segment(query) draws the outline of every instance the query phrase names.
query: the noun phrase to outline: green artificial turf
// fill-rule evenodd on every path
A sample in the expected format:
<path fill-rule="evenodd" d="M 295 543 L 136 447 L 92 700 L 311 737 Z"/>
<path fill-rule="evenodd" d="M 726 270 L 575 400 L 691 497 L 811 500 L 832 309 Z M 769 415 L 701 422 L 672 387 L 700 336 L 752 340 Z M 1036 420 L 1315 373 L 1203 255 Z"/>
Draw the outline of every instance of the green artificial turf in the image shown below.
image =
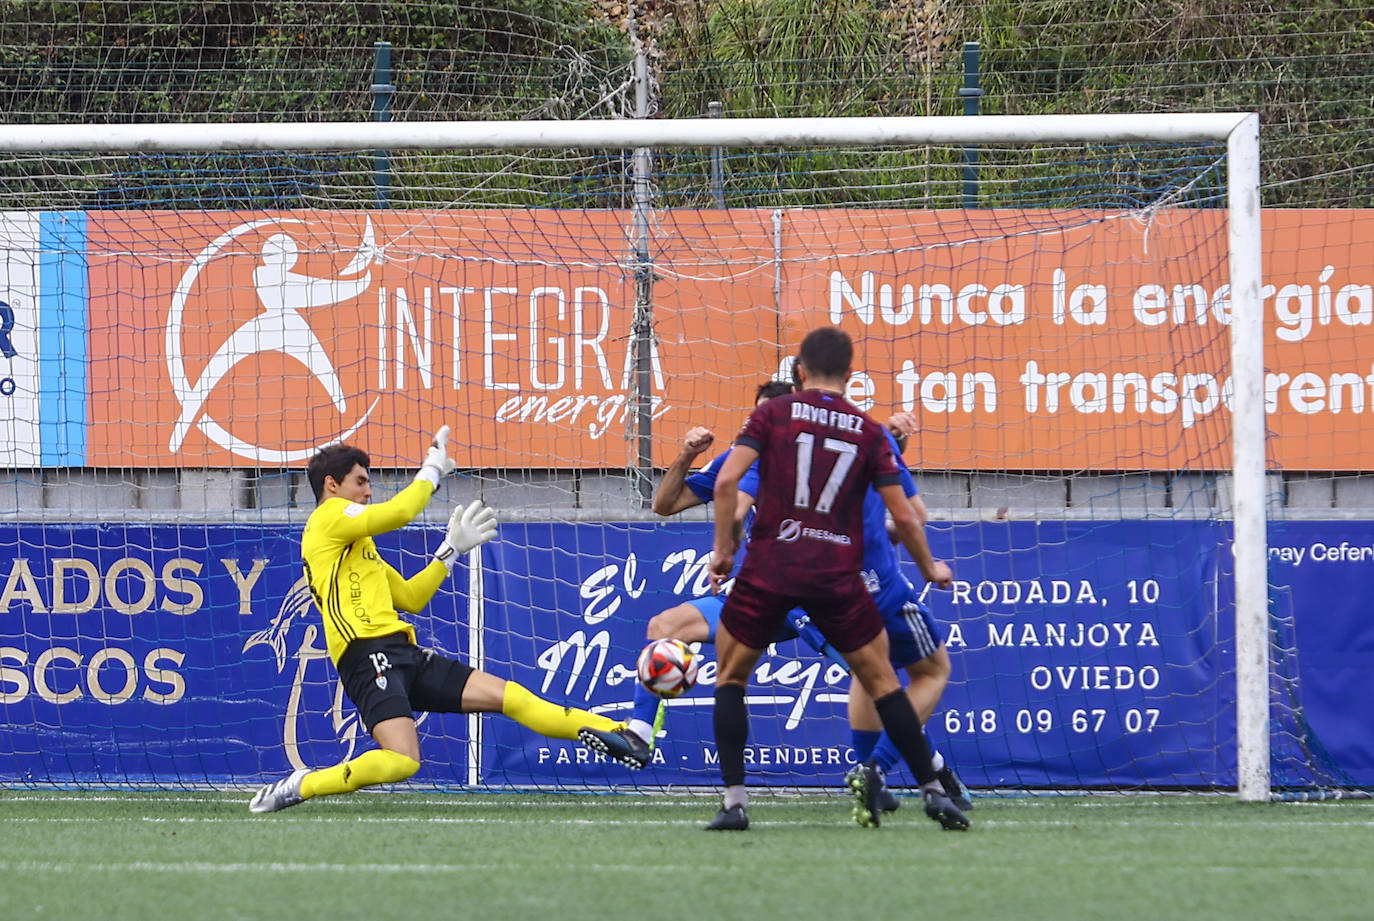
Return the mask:
<path fill-rule="evenodd" d="M 1229 798 L 1199 796 L 981 797 L 966 833 L 946 832 L 924 817 L 915 798 L 873 831 L 853 824 L 845 798 L 755 797 L 747 833 L 707 833 L 702 827 L 717 809 L 713 796 L 617 796 L 370 793 L 312 801 L 275 815 L 249 815 L 244 794 L 97 792 L 0 790 L 0 918 L 103 919 L 475 919 L 620 919 L 682 921 L 729 919 L 1111 919 L 1368 919 L 1374 916 L 1374 803 L 1240 804 Z"/>

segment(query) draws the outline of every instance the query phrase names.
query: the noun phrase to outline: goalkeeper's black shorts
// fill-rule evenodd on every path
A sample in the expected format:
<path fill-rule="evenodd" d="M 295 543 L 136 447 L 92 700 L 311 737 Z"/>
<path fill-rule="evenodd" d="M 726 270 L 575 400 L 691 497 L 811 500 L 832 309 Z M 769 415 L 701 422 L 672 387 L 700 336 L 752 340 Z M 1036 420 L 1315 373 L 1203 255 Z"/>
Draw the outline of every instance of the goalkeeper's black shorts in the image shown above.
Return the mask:
<path fill-rule="evenodd" d="M 463 691 L 473 669 L 464 663 L 411 643 L 405 633 L 355 640 L 348 645 L 338 663 L 338 670 L 344 689 L 368 731 L 383 720 L 403 716 L 412 717 L 415 712 L 460 713 Z"/>

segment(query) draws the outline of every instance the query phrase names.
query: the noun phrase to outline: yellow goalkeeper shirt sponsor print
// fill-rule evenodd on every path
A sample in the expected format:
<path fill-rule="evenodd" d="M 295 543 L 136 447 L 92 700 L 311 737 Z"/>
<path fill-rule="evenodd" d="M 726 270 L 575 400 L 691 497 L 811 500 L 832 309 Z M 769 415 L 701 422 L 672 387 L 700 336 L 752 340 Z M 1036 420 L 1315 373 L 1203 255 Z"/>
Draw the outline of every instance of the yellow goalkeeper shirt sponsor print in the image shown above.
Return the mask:
<path fill-rule="evenodd" d="M 387 502 L 361 505 L 336 496 L 321 503 L 307 520 L 302 537 L 302 555 L 305 574 L 324 625 L 329 655 L 336 665 L 352 640 L 405 633 L 412 643 L 416 640 L 414 628 L 403 620 L 397 611 L 416 612 L 426 605 L 449 572 L 441 562 L 433 561 L 409 580 L 380 557 L 372 536 L 403 527 L 419 514 L 434 490 L 427 481 L 417 480 Z"/>

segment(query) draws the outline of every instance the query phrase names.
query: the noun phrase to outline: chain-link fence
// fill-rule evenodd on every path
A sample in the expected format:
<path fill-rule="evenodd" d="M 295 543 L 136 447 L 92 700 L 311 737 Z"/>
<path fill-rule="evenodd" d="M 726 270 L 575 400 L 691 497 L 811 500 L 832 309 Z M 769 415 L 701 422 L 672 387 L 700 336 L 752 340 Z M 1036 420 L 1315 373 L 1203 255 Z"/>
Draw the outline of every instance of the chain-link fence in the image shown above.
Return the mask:
<path fill-rule="evenodd" d="M 1271 206 L 1364 207 L 1374 198 L 1367 160 L 1374 145 L 1374 96 L 1367 76 L 1374 57 L 1374 4 L 1366 0 L 1306 0 L 1290 7 L 1263 0 L 966 0 L 518 0 L 502 3 L 199 2 L 178 0 L 84 4 L 11 0 L 0 6 L 0 95 L 7 122 L 575 118 L 634 117 L 634 57 L 646 55 L 652 75 L 651 116 L 749 116 L 1066 113 L 1257 110 L 1263 120 L 1265 202 Z M 661 162 L 659 187 L 669 205 L 719 193 L 741 196 L 739 204 L 761 204 L 750 196 L 797 167 L 766 158 L 726 159 L 716 190 L 697 179 L 711 171 L 701 154 Z M 315 157 L 271 176 L 243 163 L 245 199 L 270 208 L 300 202 L 336 165 Z M 613 158 L 588 165 L 590 196 L 628 195 L 625 165 Z M 924 203 L 938 208 L 961 204 L 964 152 L 925 153 L 928 163 L 948 165 L 948 188 Z M 105 192 L 104 205 L 145 203 L 135 174 Z M 168 171 L 188 164 L 147 163 L 160 186 Z M 845 169 L 820 153 L 811 174 Z M 983 188 L 982 205 L 1001 203 L 994 183 Z M 9 175 L 42 172 L 32 165 L 15 164 Z M 1101 170 L 1132 170 L 1133 164 L 1103 163 Z"/>

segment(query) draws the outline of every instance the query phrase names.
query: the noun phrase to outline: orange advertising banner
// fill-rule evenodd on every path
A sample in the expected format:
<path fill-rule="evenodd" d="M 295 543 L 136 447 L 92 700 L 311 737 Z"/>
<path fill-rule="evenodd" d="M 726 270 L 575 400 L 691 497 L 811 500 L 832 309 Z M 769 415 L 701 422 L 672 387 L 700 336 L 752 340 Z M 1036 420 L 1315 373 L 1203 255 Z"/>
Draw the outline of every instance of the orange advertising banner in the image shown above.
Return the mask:
<path fill-rule="evenodd" d="M 458 463 L 467 467 L 622 468 L 636 463 L 639 386 L 647 376 L 655 464 L 670 463 L 687 428 L 707 424 L 724 444 L 738 430 L 757 384 L 775 373 L 809 328 L 834 322 L 852 333 L 858 345 L 850 398 L 880 419 L 897 410 L 916 413 L 923 432 L 908 460 L 933 468 L 1036 470 L 1221 470 L 1230 464 L 1229 290 L 1225 212 L 1174 208 L 1151 212 L 1025 211 L 879 211 L 840 209 L 656 212 L 647 261 L 637 257 L 628 213 L 545 210 L 349 212 L 93 212 L 88 215 L 89 333 L 87 463 L 93 466 L 300 466 L 322 444 L 346 439 L 367 449 L 378 466 L 411 466 L 437 426 L 452 425 Z M 1374 431 L 1374 211 L 1272 211 L 1264 214 L 1266 394 L 1272 457 L 1284 469 L 1366 469 L 1359 447 Z M 651 270 L 653 348 L 642 368 L 634 339 L 637 287 Z"/>
<path fill-rule="evenodd" d="M 448 423 L 460 467 L 623 468 L 635 462 L 637 356 L 632 341 L 636 281 L 624 214 L 539 211 L 467 212 L 331 212 L 263 214 L 157 212 L 92 214 L 89 226 L 90 425 L 87 462 L 94 466 L 301 466 L 320 445 L 342 440 L 362 445 L 378 466 L 407 466 L 423 455 L 430 432 Z M 652 422 L 666 426 L 655 451 L 659 460 L 675 454 L 675 441 L 699 412 L 737 424 L 746 389 L 777 366 L 778 343 L 758 337 L 758 316 L 766 312 L 775 335 L 771 274 L 726 280 L 713 255 L 701 268 L 657 282 L 659 346 L 651 356 Z M 772 237 L 765 216 L 705 215 L 678 229 L 673 246 L 751 254 Z"/>
<path fill-rule="evenodd" d="M 1152 212 L 848 212 L 838 233 L 833 216 L 818 211 L 790 216 L 781 309 L 797 335 L 819 323 L 837 323 L 852 333 L 860 350 L 850 396 L 877 412 L 912 411 L 920 418 L 919 465 L 941 468 L 1035 470 L 1225 470 L 1231 463 L 1230 293 L 1225 211 L 1178 209 Z M 1290 470 L 1368 469 L 1367 445 L 1374 426 L 1374 211 L 1269 211 L 1263 215 L 1266 402 L 1271 463 Z"/>

